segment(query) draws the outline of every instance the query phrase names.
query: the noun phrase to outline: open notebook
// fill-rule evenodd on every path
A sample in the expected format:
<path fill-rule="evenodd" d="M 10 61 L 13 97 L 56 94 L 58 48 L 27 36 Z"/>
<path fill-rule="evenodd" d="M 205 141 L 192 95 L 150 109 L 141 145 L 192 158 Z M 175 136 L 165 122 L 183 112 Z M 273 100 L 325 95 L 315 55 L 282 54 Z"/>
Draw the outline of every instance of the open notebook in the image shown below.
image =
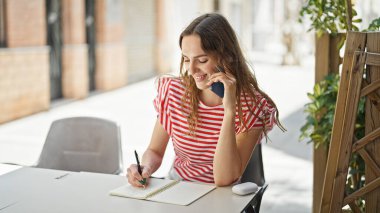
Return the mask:
<path fill-rule="evenodd" d="M 128 184 L 115 189 L 110 191 L 111 195 L 131 198 L 148 200 L 157 202 L 173 204 L 182 205 L 188 205 L 201 197 L 216 188 L 214 185 L 209 185 L 197 183 L 181 181 L 164 179 L 159 179 L 153 178 L 149 180 L 149 184 L 145 189 L 141 188 L 134 187 Z"/>

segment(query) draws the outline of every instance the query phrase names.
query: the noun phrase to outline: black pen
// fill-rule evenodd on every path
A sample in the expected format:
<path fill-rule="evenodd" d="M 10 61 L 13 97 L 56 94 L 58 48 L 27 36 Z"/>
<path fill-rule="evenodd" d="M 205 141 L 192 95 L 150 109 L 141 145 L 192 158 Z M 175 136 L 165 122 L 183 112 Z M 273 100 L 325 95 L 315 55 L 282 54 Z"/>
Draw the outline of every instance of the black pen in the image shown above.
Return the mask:
<path fill-rule="evenodd" d="M 137 164 L 138 171 L 141 176 L 142 174 L 142 172 L 140 164 L 138 155 L 136 150 L 134 151 Z M 143 186 L 145 189 L 146 179 L 146 178 L 141 179 L 143 180 L 139 180 L 139 181 Z"/>

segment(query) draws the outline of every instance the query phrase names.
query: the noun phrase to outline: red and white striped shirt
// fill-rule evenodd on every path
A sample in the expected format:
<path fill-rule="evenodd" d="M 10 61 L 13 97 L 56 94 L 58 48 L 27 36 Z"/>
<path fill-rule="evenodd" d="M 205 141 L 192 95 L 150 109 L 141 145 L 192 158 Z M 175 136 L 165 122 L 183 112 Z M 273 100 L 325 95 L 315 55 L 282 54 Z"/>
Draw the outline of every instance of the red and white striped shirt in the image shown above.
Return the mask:
<path fill-rule="evenodd" d="M 154 101 L 154 105 L 157 112 L 159 121 L 172 139 L 175 155 L 174 165 L 173 166 L 175 170 L 184 180 L 214 183 L 213 170 L 213 159 L 220 132 L 223 119 L 224 111 L 223 105 L 213 106 L 207 106 L 200 101 L 198 108 L 198 124 L 194 134 L 189 134 L 189 126 L 187 120 L 189 105 L 187 104 L 182 105 L 182 100 L 185 90 L 183 83 L 179 78 L 172 78 L 164 77 L 159 79 L 158 84 L 158 94 Z M 235 118 L 235 135 L 253 128 L 262 128 L 264 120 L 268 131 L 272 128 L 275 122 L 274 116 L 275 110 L 267 101 L 264 97 L 259 96 L 258 106 L 255 105 L 252 98 L 247 97 L 247 101 L 241 98 L 243 118 L 247 123 L 247 129 L 240 126 L 239 118 L 237 112 Z M 254 110 L 249 110 L 249 107 Z"/>

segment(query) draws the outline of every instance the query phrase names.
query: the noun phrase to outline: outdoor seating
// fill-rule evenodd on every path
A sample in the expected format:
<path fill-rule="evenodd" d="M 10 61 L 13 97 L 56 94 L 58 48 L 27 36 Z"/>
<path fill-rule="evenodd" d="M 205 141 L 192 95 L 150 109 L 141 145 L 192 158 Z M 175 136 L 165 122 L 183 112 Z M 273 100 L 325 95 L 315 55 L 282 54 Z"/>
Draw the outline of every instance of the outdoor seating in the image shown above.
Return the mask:
<path fill-rule="evenodd" d="M 99 118 L 89 117 L 74 117 L 70 118 L 66 118 L 54 121 L 51 126 L 49 131 L 38 162 L 36 167 L 43 168 L 55 169 L 73 171 L 82 171 L 115 174 L 121 173 L 122 169 L 122 156 L 120 130 L 118 125 L 112 121 Z"/>

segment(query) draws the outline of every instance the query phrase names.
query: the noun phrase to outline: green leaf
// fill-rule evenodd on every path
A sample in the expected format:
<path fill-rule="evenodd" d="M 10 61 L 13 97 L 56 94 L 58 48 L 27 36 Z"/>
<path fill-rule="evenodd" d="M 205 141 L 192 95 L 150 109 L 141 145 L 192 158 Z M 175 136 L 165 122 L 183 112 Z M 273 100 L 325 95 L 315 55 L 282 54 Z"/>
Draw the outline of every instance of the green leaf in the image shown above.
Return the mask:
<path fill-rule="evenodd" d="M 307 93 L 307 97 L 311 100 L 314 101 L 315 99 L 315 95 L 311 93 Z"/>
<path fill-rule="evenodd" d="M 380 17 L 376 19 L 375 19 L 372 21 L 367 29 L 367 31 L 379 31 L 380 29 Z"/>

